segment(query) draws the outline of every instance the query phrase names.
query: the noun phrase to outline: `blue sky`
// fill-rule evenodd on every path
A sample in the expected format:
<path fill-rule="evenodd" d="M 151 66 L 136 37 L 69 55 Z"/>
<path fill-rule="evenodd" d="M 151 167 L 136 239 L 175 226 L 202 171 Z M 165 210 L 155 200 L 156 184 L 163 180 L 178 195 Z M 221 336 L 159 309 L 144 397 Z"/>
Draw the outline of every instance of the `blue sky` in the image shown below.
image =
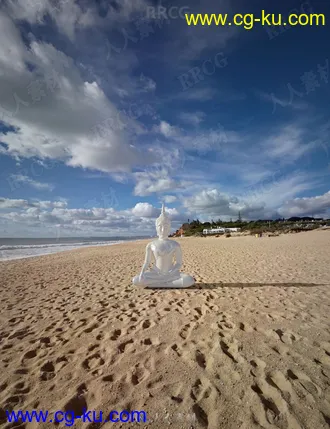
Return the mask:
<path fill-rule="evenodd" d="M 108 236 L 152 234 L 162 201 L 166 202 L 174 230 L 186 219 L 236 219 L 240 210 L 243 219 L 270 218 L 311 215 L 330 218 L 330 180 L 329 37 L 328 18 L 330 7 L 326 1 L 280 1 L 266 9 L 266 13 L 325 13 L 327 26 L 269 28 L 256 24 L 250 31 L 240 27 L 189 27 L 182 17 L 184 13 L 253 13 L 260 16 L 266 2 L 256 1 L 249 5 L 242 1 L 206 0 L 202 1 L 162 2 L 167 20 L 156 14 L 158 2 L 150 0 L 93 1 L 65 0 L 3 0 L 0 5 L 1 46 L 0 57 L 0 236 Z"/>

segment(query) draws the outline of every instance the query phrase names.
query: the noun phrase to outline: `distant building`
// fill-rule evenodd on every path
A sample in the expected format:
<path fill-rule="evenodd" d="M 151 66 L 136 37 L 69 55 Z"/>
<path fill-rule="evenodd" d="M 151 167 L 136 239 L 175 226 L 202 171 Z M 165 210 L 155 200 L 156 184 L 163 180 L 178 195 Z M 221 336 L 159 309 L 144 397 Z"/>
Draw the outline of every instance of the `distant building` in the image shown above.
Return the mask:
<path fill-rule="evenodd" d="M 218 227 L 220 228 L 204 229 L 203 230 L 203 235 L 221 234 L 223 233 L 234 232 L 240 232 L 241 230 L 241 228 L 228 228 Z"/>

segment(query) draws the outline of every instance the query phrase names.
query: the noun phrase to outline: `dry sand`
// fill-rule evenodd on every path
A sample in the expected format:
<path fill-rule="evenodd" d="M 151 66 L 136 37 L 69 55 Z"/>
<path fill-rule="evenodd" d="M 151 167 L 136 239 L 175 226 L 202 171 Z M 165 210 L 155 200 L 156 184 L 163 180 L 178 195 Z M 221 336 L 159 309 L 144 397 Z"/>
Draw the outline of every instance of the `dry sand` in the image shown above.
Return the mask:
<path fill-rule="evenodd" d="M 75 426 L 90 429 L 116 427 L 243 429 L 259 428 L 302 429 L 329 428 L 330 418 L 330 231 L 315 231 L 272 238 L 190 238 L 178 239 L 182 246 L 184 258 L 183 270 L 196 278 L 197 286 L 188 290 L 151 290 L 133 287 L 130 279 L 140 270 L 144 257 L 145 241 L 106 247 L 84 249 L 0 264 L 1 285 L 0 352 L 0 426 L 6 427 L 3 409 L 73 410 L 79 415 L 84 407 L 105 412 L 126 409 L 145 410 L 151 423 L 138 426 L 131 424 L 87 424 L 77 420 Z M 30 423 L 20 428 L 54 428 L 53 424 Z"/>

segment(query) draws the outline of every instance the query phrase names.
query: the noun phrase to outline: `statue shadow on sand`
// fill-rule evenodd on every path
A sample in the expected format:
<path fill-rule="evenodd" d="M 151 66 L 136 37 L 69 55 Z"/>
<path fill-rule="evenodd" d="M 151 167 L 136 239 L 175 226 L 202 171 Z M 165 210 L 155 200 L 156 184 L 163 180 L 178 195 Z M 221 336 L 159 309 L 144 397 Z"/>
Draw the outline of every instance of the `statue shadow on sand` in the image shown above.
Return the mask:
<path fill-rule="evenodd" d="M 264 287 L 268 287 L 291 288 L 304 288 L 324 286 L 329 286 L 330 284 L 301 283 L 257 283 L 218 283 L 196 283 L 192 286 L 188 287 L 182 290 L 205 290 L 225 288 L 239 288 L 243 289 L 245 288 Z M 172 289 L 180 289 L 178 288 L 172 288 L 174 287 L 169 288 L 163 287 L 159 288 L 155 286 L 156 287 L 150 287 L 149 285 L 148 289 L 159 290 L 163 289 L 167 290 Z"/>

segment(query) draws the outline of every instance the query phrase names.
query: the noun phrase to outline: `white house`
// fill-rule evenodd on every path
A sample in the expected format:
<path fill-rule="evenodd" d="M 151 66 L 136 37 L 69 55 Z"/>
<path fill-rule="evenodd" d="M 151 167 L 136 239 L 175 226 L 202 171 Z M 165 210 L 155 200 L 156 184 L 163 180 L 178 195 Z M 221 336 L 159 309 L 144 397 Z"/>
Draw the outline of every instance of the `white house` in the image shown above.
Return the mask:
<path fill-rule="evenodd" d="M 240 232 L 241 230 L 241 228 L 225 228 L 219 227 L 221 228 L 203 229 L 203 234 L 206 235 L 218 234 L 230 232 Z"/>

